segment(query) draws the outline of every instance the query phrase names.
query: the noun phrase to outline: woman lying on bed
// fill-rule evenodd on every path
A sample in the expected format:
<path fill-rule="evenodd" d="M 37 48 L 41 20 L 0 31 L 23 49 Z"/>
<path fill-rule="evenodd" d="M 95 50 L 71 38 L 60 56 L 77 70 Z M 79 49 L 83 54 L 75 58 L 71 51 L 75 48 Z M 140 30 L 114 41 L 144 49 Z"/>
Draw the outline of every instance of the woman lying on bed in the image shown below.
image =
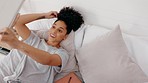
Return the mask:
<path fill-rule="evenodd" d="M 71 31 L 72 30 L 76 31 L 81 25 L 84 21 L 83 22 L 83 18 L 79 12 L 70 7 L 64 7 L 63 10 L 62 8 L 58 14 L 56 11 L 47 12 L 49 13 L 31 14 L 21 15 L 15 25 L 15 29 L 19 35 L 24 40 L 22 41 L 18 40 L 10 29 L 6 28 L 0 32 L 0 41 L 6 43 L 13 48 L 14 48 L 4 59 L 0 61 L 0 83 L 4 83 L 4 81 L 15 80 L 19 79 L 23 83 L 53 83 L 54 76 L 58 73 L 60 73 L 62 70 L 66 65 L 69 58 L 68 54 L 64 49 L 60 47 L 60 42 L 65 39 Z M 42 39 L 39 38 L 36 34 L 29 30 L 29 29 L 25 24 L 29 23 L 36 20 L 43 19 L 47 19 L 56 18 L 57 16 L 57 19 L 49 30 L 48 36 L 48 40 L 46 41 Z"/>

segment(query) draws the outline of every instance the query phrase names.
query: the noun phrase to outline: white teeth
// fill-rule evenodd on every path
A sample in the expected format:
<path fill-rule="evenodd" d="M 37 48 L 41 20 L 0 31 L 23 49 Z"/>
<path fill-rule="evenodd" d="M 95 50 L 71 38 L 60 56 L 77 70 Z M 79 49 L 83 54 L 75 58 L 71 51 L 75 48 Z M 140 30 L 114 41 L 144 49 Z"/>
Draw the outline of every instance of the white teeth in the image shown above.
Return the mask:
<path fill-rule="evenodd" d="M 55 38 L 55 35 L 51 34 L 50 33 L 51 37 Z"/>

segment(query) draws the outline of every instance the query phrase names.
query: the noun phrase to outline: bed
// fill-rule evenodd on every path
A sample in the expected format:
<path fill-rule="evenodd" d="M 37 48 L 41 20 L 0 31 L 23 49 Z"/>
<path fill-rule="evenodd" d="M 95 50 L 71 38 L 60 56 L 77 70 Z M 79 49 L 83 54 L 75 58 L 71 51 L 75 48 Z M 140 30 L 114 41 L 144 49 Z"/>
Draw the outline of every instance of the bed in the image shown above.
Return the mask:
<path fill-rule="evenodd" d="M 138 80 L 147 80 L 148 78 L 148 51 L 147 53 L 148 47 L 148 14 L 147 5 L 148 1 L 146 0 L 92 0 L 37 0 L 26 0 L 22 7 L 20 11 L 21 14 L 41 12 L 47 12 L 53 10 L 59 11 L 62 7 L 67 6 L 72 6 L 79 11 L 81 12 L 84 17 L 85 22 L 77 32 L 75 32 L 75 39 L 74 37 L 76 51 L 75 55 L 78 61 L 79 68 L 83 78 L 86 83 L 119 83 L 119 79 L 127 79 L 128 76 L 130 80 L 131 79 L 135 79 L 134 80 L 130 82 L 128 80 L 121 82 L 124 83 L 140 83 L 144 82 Z M 42 28 L 39 27 L 44 27 L 42 29 L 46 29 L 50 27 L 50 23 L 51 25 L 53 23 L 55 19 L 51 20 L 45 20 L 39 21 L 37 25 L 33 23 L 29 25 L 31 30 L 38 30 Z M 128 74 L 123 73 L 122 70 L 123 71 L 127 73 L 128 71 Z M 42 24 L 43 22 L 45 26 L 40 25 Z M 97 49 L 101 49 L 101 51 L 99 50 L 95 50 Z M 112 76 L 116 76 L 113 79 Z M 120 63 L 120 66 L 116 66 L 119 65 Z"/>

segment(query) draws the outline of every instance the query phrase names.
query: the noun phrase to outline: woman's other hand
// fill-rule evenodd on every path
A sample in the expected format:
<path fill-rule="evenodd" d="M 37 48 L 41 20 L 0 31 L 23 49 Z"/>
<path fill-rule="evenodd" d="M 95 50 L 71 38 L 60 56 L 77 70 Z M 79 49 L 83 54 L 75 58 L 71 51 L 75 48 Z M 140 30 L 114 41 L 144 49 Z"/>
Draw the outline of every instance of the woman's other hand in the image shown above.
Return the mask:
<path fill-rule="evenodd" d="M 15 35 L 10 28 L 5 28 L 1 30 L 0 31 L 0 42 L 3 42 L 7 44 L 12 48 L 17 48 L 19 41 L 17 37 Z"/>
<path fill-rule="evenodd" d="M 51 11 L 47 13 L 45 13 L 45 18 L 49 19 L 52 18 L 56 18 L 58 14 L 56 11 Z"/>

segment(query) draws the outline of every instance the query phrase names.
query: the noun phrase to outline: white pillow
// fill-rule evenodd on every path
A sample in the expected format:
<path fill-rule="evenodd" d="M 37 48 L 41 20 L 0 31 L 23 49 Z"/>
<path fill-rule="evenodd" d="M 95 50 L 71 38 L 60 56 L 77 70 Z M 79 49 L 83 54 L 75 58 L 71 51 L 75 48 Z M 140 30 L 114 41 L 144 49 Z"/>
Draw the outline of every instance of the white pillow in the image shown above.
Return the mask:
<path fill-rule="evenodd" d="M 148 55 L 147 57 L 148 53 L 147 51 L 148 49 L 148 36 L 147 38 L 145 37 L 137 36 L 124 33 L 123 34 L 123 38 L 130 53 L 131 53 L 131 57 L 135 59 L 134 62 L 135 60 L 138 64 L 146 74 L 148 77 Z M 82 46 L 89 43 L 94 40 L 96 39 L 96 37 L 102 36 L 104 34 L 110 31 L 111 31 L 111 30 L 107 28 L 102 26 L 90 25 L 85 25 L 86 29 L 85 30 L 85 34 L 83 42 L 83 45 Z"/>
<path fill-rule="evenodd" d="M 82 24 L 80 28 L 75 32 L 75 39 L 74 37 L 75 41 L 74 39 L 75 43 L 74 41 L 76 49 L 80 48 L 82 46 L 85 33 L 86 29 L 88 29 L 86 28 L 90 26 L 86 24 Z"/>
<path fill-rule="evenodd" d="M 54 19 L 43 19 L 37 20 L 27 24 L 27 26 L 28 26 L 30 30 L 43 30 L 50 29 L 52 25 L 56 20 L 56 18 L 52 18 Z"/>
<path fill-rule="evenodd" d="M 116 28 L 116 29 L 106 34 L 96 38 L 96 40 L 86 44 L 79 49 L 78 49 L 76 57 L 78 61 L 79 69 L 80 67 L 80 72 L 85 82 L 86 83 L 139 83 L 148 82 L 148 77 L 146 77 L 146 76 L 140 68 L 129 56 L 129 54 L 126 46 L 122 38 L 120 28 Z"/>
<path fill-rule="evenodd" d="M 84 40 L 83 41 L 83 45 L 84 45 L 90 42 L 95 39 L 95 38 L 104 34 L 110 31 L 110 29 L 105 28 L 105 27 L 93 25 L 85 25 L 86 28 L 85 33 Z"/>
<path fill-rule="evenodd" d="M 60 44 L 66 51 L 67 49 L 67 53 L 68 52 L 70 57 L 69 58 L 68 62 L 66 66 L 63 70 L 63 72 L 68 72 L 73 71 L 71 70 L 76 71 L 77 71 L 77 69 L 76 65 L 77 67 L 76 63 L 75 54 L 75 50 L 74 39 L 75 35 L 74 31 L 71 31 L 67 38 L 68 39 L 63 40 Z M 69 71 L 67 71 L 67 70 L 68 70 Z"/>
<path fill-rule="evenodd" d="M 132 55 L 132 57 L 134 57 L 136 61 L 140 66 L 142 69 L 146 74 L 148 77 L 148 50 L 147 52 L 148 48 L 148 41 L 144 39 L 148 39 L 148 38 L 144 38 L 135 36 L 131 36 L 129 35 L 123 34 L 124 39 L 127 46 L 129 50 Z"/>

